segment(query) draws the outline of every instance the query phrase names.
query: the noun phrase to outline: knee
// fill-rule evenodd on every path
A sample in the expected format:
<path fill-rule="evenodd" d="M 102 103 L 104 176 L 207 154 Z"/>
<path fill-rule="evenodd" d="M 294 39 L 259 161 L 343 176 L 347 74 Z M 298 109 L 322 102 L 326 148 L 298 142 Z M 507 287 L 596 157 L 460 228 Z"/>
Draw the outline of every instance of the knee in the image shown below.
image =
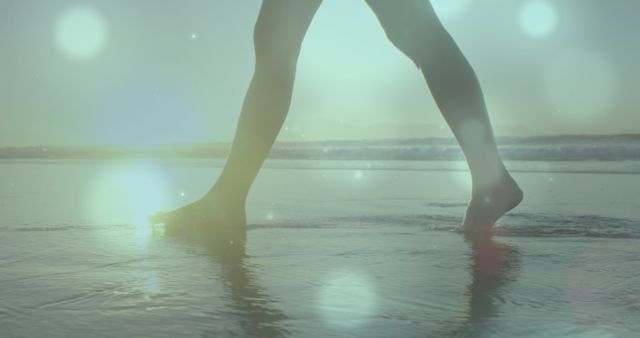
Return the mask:
<path fill-rule="evenodd" d="M 288 37 L 286 33 L 279 32 L 259 24 L 257 24 L 254 30 L 254 48 L 257 67 L 264 65 L 271 69 L 285 70 L 295 66 L 300 50 L 300 45 Z"/>
<path fill-rule="evenodd" d="M 432 58 L 435 54 L 444 52 L 450 38 L 449 34 L 441 24 L 439 23 L 430 25 L 424 24 L 405 24 L 385 30 L 388 38 L 392 43 L 395 46 L 406 55 L 420 68 L 425 67 L 428 60 Z"/>

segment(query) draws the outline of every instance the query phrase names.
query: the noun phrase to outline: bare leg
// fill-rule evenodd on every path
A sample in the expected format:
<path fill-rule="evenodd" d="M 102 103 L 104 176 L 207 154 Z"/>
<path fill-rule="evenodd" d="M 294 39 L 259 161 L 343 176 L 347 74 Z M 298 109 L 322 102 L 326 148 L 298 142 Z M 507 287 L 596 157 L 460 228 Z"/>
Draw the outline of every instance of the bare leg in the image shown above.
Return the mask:
<path fill-rule="evenodd" d="M 231 243 L 235 246 L 244 245 L 245 237 L 245 201 L 250 187 L 275 140 L 289 110 L 298 56 L 304 36 L 321 0 L 264 0 L 255 26 L 254 41 L 256 60 L 255 71 L 243 105 L 231 151 L 220 177 L 207 195 L 200 200 L 185 207 L 169 213 L 160 213 L 150 218 L 152 223 L 164 223 L 167 233 L 187 234 L 219 246 Z"/>
<path fill-rule="evenodd" d="M 506 170 L 499 155 L 481 89 L 475 73 L 455 42 L 442 25 L 430 4 L 424 0 L 405 0 L 401 1 L 381 0 L 366 0 L 378 18 L 391 42 L 408 56 L 422 71 L 434 98 L 438 106 L 465 154 L 471 173 L 473 183 L 472 196 L 464 221 L 465 231 L 476 231 L 490 228 L 502 215 L 516 206 L 522 199 L 522 192 Z"/>

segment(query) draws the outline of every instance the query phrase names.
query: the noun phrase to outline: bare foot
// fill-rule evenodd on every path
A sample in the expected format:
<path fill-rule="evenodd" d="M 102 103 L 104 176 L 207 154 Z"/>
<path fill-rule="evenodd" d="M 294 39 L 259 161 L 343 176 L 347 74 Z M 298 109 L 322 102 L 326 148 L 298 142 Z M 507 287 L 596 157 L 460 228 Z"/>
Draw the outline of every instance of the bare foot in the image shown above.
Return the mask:
<path fill-rule="evenodd" d="M 517 184 L 509 174 L 505 173 L 500 181 L 492 185 L 482 189 L 475 189 L 472 194 L 472 198 L 467 209 L 463 224 L 464 231 L 473 233 L 480 232 L 489 231 L 502 215 L 514 208 L 523 200 L 523 193 Z"/>
<path fill-rule="evenodd" d="M 205 244 L 216 253 L 238 255 L 244 254 L 244 247 L 246 239 L 246 216 L 243 202 L 237 202 L 223 197 L 221 193 L 212 192 L 201 199 L 188 205 L 170 212 L 159 212 L 149 217 L 150 224 L 165 224 L 165 235 L 182 237 Z"/>

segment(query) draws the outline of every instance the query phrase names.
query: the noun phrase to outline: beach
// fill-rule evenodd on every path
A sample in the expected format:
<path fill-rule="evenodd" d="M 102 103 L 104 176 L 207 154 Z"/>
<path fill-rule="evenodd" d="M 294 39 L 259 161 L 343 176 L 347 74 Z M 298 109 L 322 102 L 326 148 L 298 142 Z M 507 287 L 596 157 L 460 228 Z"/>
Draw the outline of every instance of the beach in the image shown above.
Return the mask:
<path fill-rule="evenodd" d="M 169 210 L 196 199 L 208 190 L 220 171 L 220 161 L 196 160 L 130 160 L 4 160 L 0 162 L 0 325 L 3 337 L 59 336 L 258 337 L 635 337 L 640 327 L 640 214 L 637 197 L 640 186 L 638 161 L 596 162 L 507 162 L 526 195 L 522 204 L 498 223 L 501 235 L 474 247 L 457 230 L 469 198 L 469 178 L 462 162 L 423 162 L 269 160 L 257 178 L 247 205 L 248 224 L 246 258 L 237 262 L 221 261 L 199 245 L 163 236 L 161 227 L 147 225 L 145 216 L 157 210 Z"/>

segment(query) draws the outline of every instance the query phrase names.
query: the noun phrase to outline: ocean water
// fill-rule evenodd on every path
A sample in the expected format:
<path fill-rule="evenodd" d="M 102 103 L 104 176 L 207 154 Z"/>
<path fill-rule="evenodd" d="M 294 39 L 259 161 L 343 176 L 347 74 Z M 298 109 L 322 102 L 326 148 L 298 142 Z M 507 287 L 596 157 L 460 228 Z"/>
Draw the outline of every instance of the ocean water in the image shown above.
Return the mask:
<path fill-rule="evenodd" d="M 64 336 L 251 337 L 636 337 L 640 326 L 640 161 L 507 162 L 526 194 L 523 204 L 500 221 L 501 237 L 473 246 L 453 230 L 460 224 L 469 193 L 469 176 L 462 161 L 269 161 L 257 179 L 249 199 L 247 256 L 240 262 L 226 262 L 208 254 L 202 246 L 162 236 L 162 228 L 147 226 L 145 216 L 159 209 L 169 210 L 200 197 L 220 173 L 221 161 L 83 160 L 2 160 L 0 164 L 0 337 Z"/>

